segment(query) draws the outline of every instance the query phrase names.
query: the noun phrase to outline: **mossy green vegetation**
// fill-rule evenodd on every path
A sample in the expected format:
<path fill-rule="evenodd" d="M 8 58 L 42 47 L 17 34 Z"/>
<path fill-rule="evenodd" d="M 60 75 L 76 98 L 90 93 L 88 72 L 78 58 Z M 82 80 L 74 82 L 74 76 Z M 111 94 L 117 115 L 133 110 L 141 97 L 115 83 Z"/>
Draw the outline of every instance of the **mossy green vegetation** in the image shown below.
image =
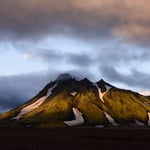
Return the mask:
<path fill-rule="evenodd" d="M 140 97 L 139 95 L 135 93 L 130 91 L 122 90 L 114 88 L 115 89 L 112 89 L 107 93 L 104 95 L 105 104 L 103 105 L 103 109 L 108 112 L 111 116 L 121 124 L 124 123 L 130 123 L 130 120 L 132 123 L 135 119 L 143 122 L 146 124 L 148 120 L 147 112 L 149 112 L 150 110 L 150 106 L 147 105 L 142 102 Z M 145 98 L 147 101 L 149 100 Z"/>
<path fill-rule="evenodd" d="M 12 124 L 16 126 L 32 126 L 44 128 L 55 127 L 64 127 L 68 126 L 63 122 L 73 120 L 77 117 L 73 114 L 73 108 L 77 108 L 81 112 L 84 119 L 84 123 L 79 126 L 94 126 L 98 125 L 111 126 L 112 124 L 110 119 L 106 114 L 106 113 L 116 122 L 120 125 L 128 125 L 135 124 L 136 120 L 142 122 L 147 126 L 149 118 L 148 113 L 150 110 L 150 97 L 141 95 L 137 93 L 130 91 L 116 88 L 106 83 L 102 80 L 97 83 L 103 94 L 103 102 L 101 99 L 97 87 L 91 82 L 86 78 L 80 81 L 72 79 L 58 83 L 56 81 L 52 82 L 45 86 L 43 90 L 37 94 L 34 98 L 22 105 L 8 112 L 4 113 L 0 115 L 0 121 L 3 125 L 8 124 Z M 45 96 L 49 88 L 53 88 L 52 87 L 57 84 L 52 91 L 51 93 L 40 106 L 33 110 L 27 113 L 22 115 L 19 119 L 11 119 L 18 115 L 21 111 L 24 108 L 31 105 L 43 96 Z M 111 86 L 109 90 L 107 90 L 107 86 Z M 76 94 L 72 94 L 73 91 Z"/>

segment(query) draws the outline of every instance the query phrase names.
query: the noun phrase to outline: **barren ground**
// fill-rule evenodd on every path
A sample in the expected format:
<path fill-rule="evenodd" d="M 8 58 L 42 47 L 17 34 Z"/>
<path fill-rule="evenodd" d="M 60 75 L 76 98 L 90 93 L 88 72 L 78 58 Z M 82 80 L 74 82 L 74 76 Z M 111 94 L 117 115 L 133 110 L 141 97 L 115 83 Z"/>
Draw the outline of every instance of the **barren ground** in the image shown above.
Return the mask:
<path fill-rule="evenodd" d="M 22 128 L 16 129 L 12 128 L 0 128 L 0 150 L 135 150 L 139 149 L 144 150 L 150 150 L 150 129 L 129 129 L 125 128 L 119 129 L 106 128 L 106 129 L 84 128 L 65 128 L 43 129 L 32 129 L 30 128 L 26 129 Z"/>

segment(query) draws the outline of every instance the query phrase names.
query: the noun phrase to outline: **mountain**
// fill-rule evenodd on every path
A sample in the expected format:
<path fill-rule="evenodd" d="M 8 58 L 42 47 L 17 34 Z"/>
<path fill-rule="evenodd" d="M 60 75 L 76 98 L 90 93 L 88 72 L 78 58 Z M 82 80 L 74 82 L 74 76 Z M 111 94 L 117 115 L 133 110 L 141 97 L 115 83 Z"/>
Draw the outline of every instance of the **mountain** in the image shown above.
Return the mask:
<path fill-rule="evenodd" d="M 101 79 L 101 80 L 95 83 L 91 82 L 86 78 L 82 79 L 78 79 L 74 77 L 69 74 L 63 74 L 58 76 L 55 80 L 47 84 L 37 95 L 27 102 L 20 106 L 8 112 L 6 112 L 0 115 L 0 126 L 13 126 L 18 127 L 22 126 L 27 127 L 41 127 L 45 128 L 50 127 L 62 127 L 73 126 L 96 127 L 121 126 L 150 126 L 150 97 L 141 95 L 138 93 L 128 90 L 120 89 L 108 83 Z"/>

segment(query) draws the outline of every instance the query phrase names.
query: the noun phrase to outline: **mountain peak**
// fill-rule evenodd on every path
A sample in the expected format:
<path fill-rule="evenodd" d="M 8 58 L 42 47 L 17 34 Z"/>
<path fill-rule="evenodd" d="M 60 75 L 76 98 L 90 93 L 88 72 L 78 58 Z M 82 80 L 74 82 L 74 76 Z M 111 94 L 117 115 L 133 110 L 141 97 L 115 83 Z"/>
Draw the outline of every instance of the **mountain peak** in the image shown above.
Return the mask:
<path fill-rule="evenodd" d="M 105 92 L 107 89 L 107 87 L 114 87 L 112 85 L 106 82 L 102 79 L 97 82 L 97 83 L 99 87 L 100 87 L 102 92 Z"/>
<path fill-rule="evenodd" d="M 98 81 L 100 82 L 98 83 L 107 83 L 102 79 Z"/>
<path fill-rule="evenodd" d="M 97 82 L 97 83 L 102 86 L 109 85 L 107 86 L 115 87 L 104 80 L 102 79 Z"/>
<path fill-rule="evenodd" d="M 69 80 L 75 78 L 74 76 L 68 73 L 65 73 L 58 75 L 59 76 L 55 79 L 58 81 L 64 81 Z"/>
<path fill-rule="evenodd" d="M 87 78 L 83 78 L 84 79 L 80 80 L 81 83 L 88 84 L 92 82 Z"/>

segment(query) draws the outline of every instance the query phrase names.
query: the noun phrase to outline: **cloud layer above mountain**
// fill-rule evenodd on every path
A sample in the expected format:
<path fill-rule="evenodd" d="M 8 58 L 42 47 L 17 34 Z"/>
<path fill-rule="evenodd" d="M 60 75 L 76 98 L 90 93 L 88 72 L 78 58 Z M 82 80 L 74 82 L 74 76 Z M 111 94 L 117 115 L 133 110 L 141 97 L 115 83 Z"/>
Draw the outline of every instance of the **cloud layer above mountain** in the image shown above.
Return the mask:
<path fill-rule="evenodd" d="M 149 22 L 150 14 L 150 2 L 147 0 L 109 0 L 94 0 L 90 1 L 84 0 L 54 0 L 28 0 L 24 1 L 16 0 L 6 0 L 4 1 L 0 0 L 0 28 L 1 38 L 11 39 L 18 38 L 32 39 L 36 38 L 40 38 L 49 34 L 63 34 L 76 37 L 76 36 L 85 39 L 94 39 L 98 40 L 101 38 L 108 38 L 112 37 L 116 38 L 120 38 L 128 42 L 136 43 L 142 45 L 149 46 L 150 32 L 150 20 Z"/>

